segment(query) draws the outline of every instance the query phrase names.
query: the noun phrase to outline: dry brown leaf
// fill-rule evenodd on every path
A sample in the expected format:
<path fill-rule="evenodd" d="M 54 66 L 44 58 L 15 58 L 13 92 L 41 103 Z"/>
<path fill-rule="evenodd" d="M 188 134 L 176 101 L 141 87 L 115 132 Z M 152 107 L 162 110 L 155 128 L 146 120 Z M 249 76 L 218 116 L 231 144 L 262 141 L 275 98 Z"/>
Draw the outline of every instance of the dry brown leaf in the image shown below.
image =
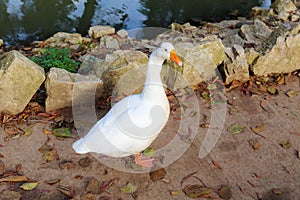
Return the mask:
<path fill-rule="evenodd" d="M 0 177 L 0 182 L 21 182 L 26 181 L 29 179 L 25 176 L 17 175 L 12 175 L 10 176 L 5 177 L 1 178 Z"/>
<path fill-rule="evenodd" d="M 53 179 L 49 180 L 46 180 L 45 182 L 50 185 L 56 184 L 57 183 L 61 181 L 61 179 Z"/>
<path fill-rule="evenodd" d="M 164 168 L 163 168 L 150 172 L 150 177 L 152 181 L 156 181 L 164 178 L 167 172 L 166 172 Z"/>
<path fill-rule="evenodd" d="M 53 134 L 53 132 L 46 129 L 44 129 L 43 132 L 45 134 Z"/>
<path fill-rule="evenodd" d="M 260 126 L 251 127 L 251 130 L 255 133 L 259 133 L 264 131 L 264 125 L 258 125 Z"/>
<path fill-rule="evenodd" d="M 74 192 L 71 188 L 61 185 L 60 184 L 57 188 L 58 191 L 69 197 L 73 197 L 74 193 Z"/>
<path fill-rule="evenodd" d="M 191 198 L 197 199 L 202 197 L 205 198 L 210 198 L 210 196 L 213 192 L 213 190 L 212 188 L 208 188 L 200 185 L 187 185 L 183 190 L 183 191 L 185 194 L 187 196 Z"/>
<path fill-rule="evenodd" d="M 212 160 L 212 162 L 214 165 L 216 167 L 221 170 L 222 170 L 222 168 L 218 162 L 214 160 Z"/>
<path fill-rule="evenodd" d="M 219 196 L 223 199 L 228 200 L 232 197 L 232 194 L 230 186 L 226 185 L 227 186 L 223 186 L 217 191 L 219 192 L 217 192 Z"/>

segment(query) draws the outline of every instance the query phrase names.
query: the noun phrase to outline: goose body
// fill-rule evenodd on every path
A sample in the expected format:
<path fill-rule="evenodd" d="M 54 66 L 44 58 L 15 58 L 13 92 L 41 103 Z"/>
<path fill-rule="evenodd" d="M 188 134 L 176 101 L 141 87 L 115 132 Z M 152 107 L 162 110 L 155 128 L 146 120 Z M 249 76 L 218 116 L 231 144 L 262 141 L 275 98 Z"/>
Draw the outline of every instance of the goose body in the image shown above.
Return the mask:
<path fill-rule="evenodd" d="M 90 152 L 93 152 L 113 157 L 123 157 L 136 154 L 142 151 L 150 145 L 158 135 L 166 124 L 169 116 L 169 105 L 160 76 L 162 65 L 165 59 L 170 59 L 180 65 L 182 64 L 175 52 L 172 44 L 165 42 L 160 45 L 160 47 L 154 50 L 151 55 L 148 62 L 146 72 L 146 79 L 142 93 L 128 96 L 124 98 L 114 105 L 106 115 L 96 123 L 88 133 L 82 138 L 73 143 L 73 149 L 78 153 L 82 154 Z"/>

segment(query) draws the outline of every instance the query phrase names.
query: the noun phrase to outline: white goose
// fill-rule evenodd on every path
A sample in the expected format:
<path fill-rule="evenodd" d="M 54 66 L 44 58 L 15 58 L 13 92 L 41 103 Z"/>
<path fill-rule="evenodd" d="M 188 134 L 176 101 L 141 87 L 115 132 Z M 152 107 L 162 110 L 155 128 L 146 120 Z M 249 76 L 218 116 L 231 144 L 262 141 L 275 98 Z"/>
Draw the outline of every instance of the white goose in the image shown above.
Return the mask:
<path fill-rule="evenodd" d="M 165 42 L 152 52 L 147 65 L 146 78 L 142 93 L 128 96 L 120 101 L 112 107 L 108 113 L 93 126 L 93 127 L 84 137 L 73 143 L 73 149 L 78 153 L 82 154 L 90 152 L 93 152 L 113 157 L 123 157 L 131 155 L 135 155 L 135 163 L 145 167 L 152 167 L 152 163 L 153 159 L 143 159 L 139 153 L 150 145 L 158 135 L 168 121 L 169 115 L 169 105 L 167 97 L 164 90 L 160 75 L 163 63 L 167 59 L 172 60 L 182 67 L 182 63 L 175 52 L 174 47 L 171 43 Z"/>

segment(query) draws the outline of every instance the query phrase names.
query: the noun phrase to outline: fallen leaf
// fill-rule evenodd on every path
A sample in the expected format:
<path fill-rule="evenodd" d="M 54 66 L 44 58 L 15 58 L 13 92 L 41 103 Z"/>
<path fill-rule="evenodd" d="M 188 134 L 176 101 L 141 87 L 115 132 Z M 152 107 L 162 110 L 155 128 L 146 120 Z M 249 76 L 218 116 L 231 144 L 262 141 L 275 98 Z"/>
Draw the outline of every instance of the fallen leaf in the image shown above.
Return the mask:
<path fill-rule="evenodd" d="M 15 171 L 19 174 L 22 169 L 22 164 L 18 164 L 17 166 L 16 164 L 16 170 Z"/>
<path fill-rule="evenodd" d="M 43 132 L 45 134 L 53 134 L 53 132 L 46 129 L 44 129 Z"/>
<path fill-rule="evenodd" d="M 0 162 L 0 175 L 3 175 L 5 170 L 5 165 L 1 160 Z"/>
<path fill-rule="evenodd" d="M 204 187 L 200 185 L 187 185 L 183 190 L 183 191 L 185 194 L 187 196 L 191 198 L 197 199 L 202 197 L 209 198 L 211 193 L 213 192 L 213 189 Z"/>
<path fill-rule="evenodd" d="M 24 136 L 28 137 L 29 136 L 32 134 L 32 127 L 27 127 L 24 131 Z"/>
<path fill-rule="evenodd" d="M 137 190 L 137 186 L 134 185 L 130 183 L 127 184 L 127 185 L 119 189 L 123 192 L 126 193 L 133 193 Z"/>
<path fill-rule="evenodd" d="M 259 133 L 264 131 L 264 125 L 259 125 L 261 126 L 251 127 L 251 130 L 255 133 Z"/>
<path fill-rule="evenodd" d="M 0 178 L 0 182 L 21 182 L 26 181 L 29 179 L 25 176 L 17 175 L 11 175 L 11 176 Z"/>
<path fill-rule="evenodd" d="M 299 91 L 291 90 L 290 90 L 286 92 L 286 95 L 291 98 L 295 98 L 297 95 L 298 97 Z"/>
<path fill-rule="evenodd" d="M 69 197 L 73 197 L 74 193 L 74 192 L 71 188 L 61 185 L 60 184 L 57 188 L 58 191 L 65 195 Z"/>
<path fill-rule="evenodd" d="M 100 193 L 101 182 L 97 179 L 94 177 L 92 177 L 88 182 L 86 189 L 86 191 L 94 194 Z"/>
<path fill-rule="evenodd" d="M 43 157 L 43 159 L 47 162 L 49 162 L 57 158 L 58 154 L 57 156 L 57 151 L 54 149 L 44 152 Z"/>
<path fill-rule="evenodd" d="M 69 170 L 75 167 L 76 167 L 76 164 L 72 162 L 74 161 L 68 160 L 62 160 L 62 161 L 58 163 L 58 165 L 61 169 L 65 169 Z"/>
<path fill-rule="evenodd" d="M 39 182 L 27 182 L 29 183 L 24 183 L 19 187 L 22 188 L 24 190 L 28 190 L 26 191 L 32 190 L 37 187 Z"/>
<path fill-rule="evenodd" d="M 208 84 L 207 87 L 208 90 L 213 90 L 217 88 L 216 84 Z"/>
<path fill-rule="evenodd" d="M 222 199 L 229 200 L 232 196 L 232 194 L 230 186 L 226 185 L 224 186 L 223 186 L 219 189 L 217 193 L 218 193 L 218 194 Z"/>
<path fill-rule="evenodd" d="M 143 152 L 144 157 L 145 156 L 152 157 L 154 154 L 154 149 L 150 147 L 146 148 Z"/>
<path fill-rule="evenodd" d="M 272 190 L 273 194 L 277 195 L 281 195 L 282 193 L 281 189 L 279 188 L 273 188 Z"/>
<path fill-rule="evenodd" d="M 276 80 L 277 84 L 281 85 L 285 84 L 285 78 L 282 74 L 282 76 L 279 76 Z"/>
<path fill-rule="evenodd" d="M 209 92 L 205 91 L 201 93 L 201 97 L 204 99 L 209 100 L 210 99 L 210 95 Z"/>
<path fill-rule="evenodd" d="M 69 128 L 56 128 L 58 129 L 53 129 L 53 134 L 58 137 L 71 138 L 72 136 L 72 134 Z"/>
<path fill-rule="evenodd" d="M 279 144 L 283 147 L 281 148 L 287 149 L 291 148 L 292 145 L 290 141 L 284 141 Z"/>
<path fill-rule="evenodd" d="M 153 171 L 150 172 L 150 177 L 152 181 L 156 181 L 164 178 L 167 172 L 166 172 L 164 168 L 163 168 Z"/>
<path fill-rule="evenodd" d="M 272 86 L 268 86 L 267 88 L 267 92 L 271 94 L 272 95 L 274 95 L 278 94 L 278 90 L 274 87 Z"/>
<path fill-rule="evenodd" d="M 239 134 L 243 132 L 244 130 L 244 126 L 240 125 L 236 123 L 231 125 L 227 128 L 227 131 L 232 134 Z"/>
<path fill-rule="evenodd" d="M 56 184 L 57 183 L 61 181 L 61 179 L 53 179 L 49 180 L 46 180 L 45 182 L 50 185 Z"/>
<path fill-rule="evenodd" d="M 216 167 L 221 170 L 222 170 L 222 168 L 218 162 L 214 160 L 212 160 L 212 162 L 214 165 Z"/>
<path fill-rule="evenodd" d="M 45 151 L 49 151 L 53 149 L 54 148 L 49 145 L 45 144 L 41 146 L 38 150 L 39 151 L 42 153 L 47 152 Z"/>
<path fill-rule="evenodd" d="M 259 150 L 261 147 L 261 143 L 256 139 L 251 139 L 249 142 L 249 143 L 254 150 Z"/>
<path fill-rule="evenodd" d="M 298 136 L 300 136 L 300 132 L 290 132 L 290 134 Z"/>
<path fill-rule="evenodd" d="M 113 178 L 115 179 L 111 179 L 107 181 L 102 182 L 101 186 L 100 187 L 99 192 L 101 193 L 105 191 L 111 186 L 112 186 L 115 180 L 117 180 L 117 178 Z"/>
<path fill-rule="evenodd" d="M 176 196 L 180 194 L 181 192 L 178 190 L 171 190 L 170 193 L 172 196 Z"/>

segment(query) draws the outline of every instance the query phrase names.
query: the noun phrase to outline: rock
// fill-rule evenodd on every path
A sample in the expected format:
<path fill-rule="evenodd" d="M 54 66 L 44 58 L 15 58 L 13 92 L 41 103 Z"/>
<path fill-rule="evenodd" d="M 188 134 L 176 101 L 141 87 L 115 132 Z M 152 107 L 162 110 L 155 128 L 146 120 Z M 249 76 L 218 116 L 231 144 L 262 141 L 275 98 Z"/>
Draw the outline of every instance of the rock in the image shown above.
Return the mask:
<path fill-rule="evenodd" d="M 1 68 L 0 71 L 0 92 L 1 90 L 0 99 L 0 112 L 5 112 L 13 114 L 16 114 L 23 111 L 24 109 L 45 79 L 45 74 L 43 68 L 36 64 L 20 53 L 16 51 L 11 51 L 0 63 Z"/>
<path fill-rule="evenodd" d="M 78 45 L 84 43 L 89 43 L 91 39 L 83 37 L 78 33 L 70 33 L 62 32 L 58 32 L 51 37 L 46 40 L 45 42 L 48 46 L 53 47 L 59 46 L 64 48 L 69 46 L 72 45 Z"/>
<path fill-rule="evenodd" d="M 183 59 L 184 64 L 182 69 L 178 69 L 182 72 L 183 77 L 188 81 L 190 85 L 196 85 L 204 81 L 209 80 L 216 76 L 216 70 L 218 65 L 222 63 L 225 57 L 224 49 L 225 49 L 220 39 L 215 36 L 208 36 L 204 38 L 199 42 L 194 44 L 190 43 L 177 43 L 175 44 L 178 55 Z"/>
<path fill-rule="evenodd" d="M 101 36 L 100 42 L 101 46 L 106 47 L 104 48 L 115 49 L 120 49 L 120 46 L 118 40 L 116 38 L 109 36 L 103 36 L 102 38 Z"/>
<path fill-rule="evenodd" d="M 233 35 L 229 35 L 229 36 L 224 38 L 222 41 L 223 45 L 226 47 L 234 47 L 232 46 L 237 45 L 244 46 L 244 40 L 237 34 Z"/>
<path fill-rule="evenodd" d="M 255 19 L 253 25 L 250 25 L 246 24 L 241 27 L 241 32 L 243 37 L 246 39 L 247 43 L 252 43 L 257 45 L 260 44 L 260 43 L 271 35 L 272 31 L 269 27 L 260 20 L 259 19 Z"/>
<path fill-rule="evenodd" d="M 245 82 L 249 80 L 249 76 L 248 65 L 247 61 L 243 47 L 242 47 L 238 45 L 235 45 L 231 48 L 226 48 L 225 50 L 227 57 L 225 60 L 224 65 L 225 81 L 226 84 L 228 84 L 235 80 L 236 81 L 238 81 Z"/>
<path fill-rule="evenodd" d="M 299 21 L 300 17 L 300 16 L 295 14 L 291 16 L 291 21 L 294 22 L 295 22 Z M 0 41 L 0 43 L 1 43 L 1 42 Z M 0 44 L 0 46 L 1 46 L 1 45 Z"/>
<path fill-rule="evenodd" d="M 107 70 L 103 73 L 102 77 L 101 77 L 104 82 L 105 91 L 106 93 L 110 93 L 112 92 L 114 87 L 123 75 L 131 70 L 139 69 L 143 69 L 144 72 L 148 61 L 148 56 L 143 53 L 139 51 L 131 51 L 125 50 L 121 51 L 121 50 L 113 53 L 110 57 L 114 57 L 115 58 L 109 60 L 109 62 L 107 58 L 105 62 L 110 63 L 107 68 Z M 134 72 L 132 76 L 138 80 L 140 80 L 137 76 L 139 75 Z M 129 88 L 127 89 L 131 89 L 133 88 Z M 141 75 L 142 76 L 145 74 Z"/>
<path fill-rule="evenodd" d="M 283 20 L 287 20 L 289 16 L 289 13 L 293 12 L 297 10 L 297 8 L 294 3 L 290 0 L 276 0 L 271 6 L 278 15 L 278 18 Z"/>
<path fill-rule="evenodd" d="M 120 38 L 124 39 L 128 38 L 128 32 L 126 30 L 122 29 L 118 31 L 117 30 L 117 34 Z"/>
<path fill-rule="evenodd" d="M 4 42 L 1 38 L 0 40 L 0 46 L 1 48 L 4 44 Z"/>
<path fill-rule="evenodd" d="M 93 26 L 95 27 L 90 27 L 90 28 L 88 32 L 88 33 L 90 37 L 90 38 L 94 38 L 96 39 L 101 37 L 105 35 L 114 34 L 115 32 L 115 28 L 108 26 Z"/>
<path fill-rule="evenodd" d="M 263 56 L 259 57 L 256 63 L 252 69 L 254 74 L 260 76 L 265 76 L 272 73 L 289 73 L 300 69 L 300 58 L 299 54 L 300 50 L 300 24 L 294 29 L 288 33 L 283 36 L 278 37 L 275 45 Z"/>
<path fill-rule="evenodd" d="M 59 109 L 73 106 L 90 105 L 94 105 L 95 99 L 99 98 L 102 92 L 103 82 L 98 78 L 93 75 L 89 75 L 85 76 L 78 74 L 71 73 L 63 69 L 55 68 L 51 68 L 47 76 L 45 85 L 47 94 L 46 105 L 46 111 L 48 112 Z"/>

